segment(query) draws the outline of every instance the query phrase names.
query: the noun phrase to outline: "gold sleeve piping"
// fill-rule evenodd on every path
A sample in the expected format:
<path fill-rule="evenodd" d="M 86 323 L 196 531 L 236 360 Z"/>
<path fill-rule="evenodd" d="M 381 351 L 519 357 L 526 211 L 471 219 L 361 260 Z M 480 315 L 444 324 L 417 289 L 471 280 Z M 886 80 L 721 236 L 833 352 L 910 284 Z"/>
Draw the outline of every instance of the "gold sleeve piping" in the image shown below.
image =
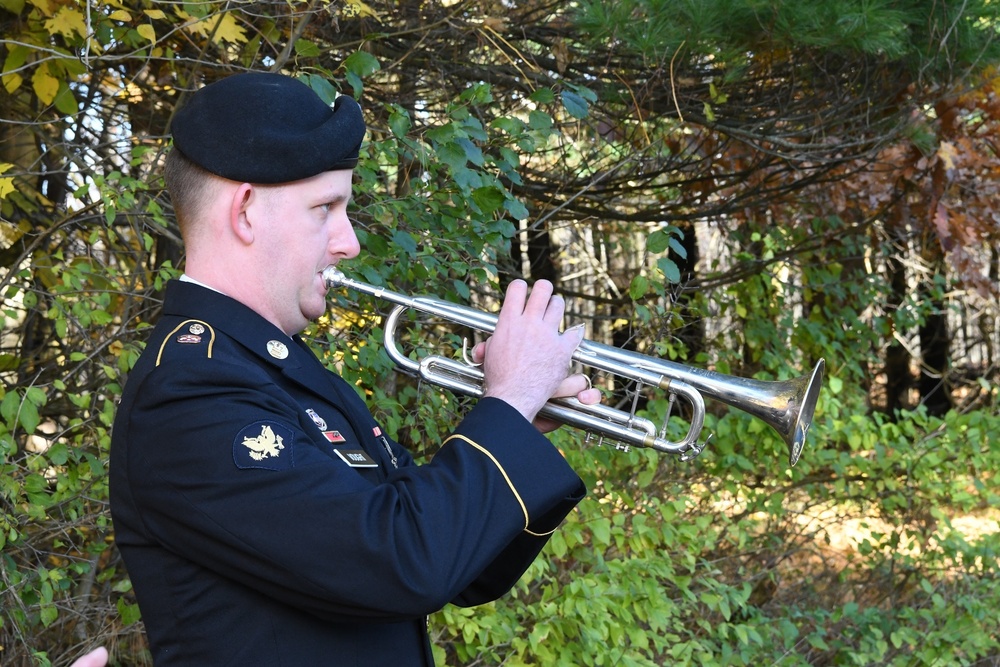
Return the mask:
<path fill-rule="evenodd" d="M 458 439 L 467 443 L 487 456 L 500 471 L 521 508 L 524 515 L 525 523 L 525 531 L 530 522 L 528 512 L 523 500 L 504 469 L 491 452 L 474 441 L 462 435 L 455 434 L 446 439 L 443 444 L 445 444 L 453 439 Z"/>
<path fill-rule="evenodd" d="M 207 358 L 212 358 L 212 351 L 214 343 L 215 335 L 214 329 L 207 323 L 203 321 L 194 319 L 189 319 L 182 322 L 167 335 L 161 343 L 160 347 L 157 354 L 155 365 L 159 366 L 166 346 L 172 339 L 175 334 L 184 326 L 196 323 L 203 325 L 210 336 L 207 351 Z"/>

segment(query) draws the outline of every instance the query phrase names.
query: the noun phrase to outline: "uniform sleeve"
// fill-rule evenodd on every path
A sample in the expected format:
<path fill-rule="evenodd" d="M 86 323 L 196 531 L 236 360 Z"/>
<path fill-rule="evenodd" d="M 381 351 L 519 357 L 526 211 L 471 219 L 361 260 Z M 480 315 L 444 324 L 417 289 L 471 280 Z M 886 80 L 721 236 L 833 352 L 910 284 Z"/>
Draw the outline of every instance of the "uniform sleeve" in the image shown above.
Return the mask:
<path fill-rule="evenodd" d="M 144 379 L 123 422 L 130 518 L 153 540 L 198 564 L 308 613 L 332 620 L 390 620 L 425 615 L 453 600 L 491 599 L 509 588 L 545 542 L 533 529 L 558 522 L 582 494 L 582 483 L 551 444 L 506 403 L 492 398 L 480 401 L 428 465 L 404 467 L 390 473 L 385 483 L 373 484 L 342 461 L 320 450 L 301 432 L 299 408 L 263 371 L 215 360 L 210 364 L 177 363 L 151 371 Z"/>

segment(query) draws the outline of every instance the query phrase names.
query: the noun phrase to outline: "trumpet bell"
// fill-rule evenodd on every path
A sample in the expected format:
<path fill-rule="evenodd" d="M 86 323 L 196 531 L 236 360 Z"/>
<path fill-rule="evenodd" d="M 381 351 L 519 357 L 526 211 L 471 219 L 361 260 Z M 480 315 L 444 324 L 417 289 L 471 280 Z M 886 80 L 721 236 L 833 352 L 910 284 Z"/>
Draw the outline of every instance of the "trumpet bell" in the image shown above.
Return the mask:
<path fill-rule="evenodd" d="M 787 383 L 789 386 L 787 395 L 788 399 L 787 407 L 784 413 L 789 416 L 789 420 L 771 424 L 783 437 L 788 447 L 790 463 L 793 467 L 801 455 L 817 404 L 825 370 L 825 360 L 819 359 L 809 376 L 803 376 Z"/>

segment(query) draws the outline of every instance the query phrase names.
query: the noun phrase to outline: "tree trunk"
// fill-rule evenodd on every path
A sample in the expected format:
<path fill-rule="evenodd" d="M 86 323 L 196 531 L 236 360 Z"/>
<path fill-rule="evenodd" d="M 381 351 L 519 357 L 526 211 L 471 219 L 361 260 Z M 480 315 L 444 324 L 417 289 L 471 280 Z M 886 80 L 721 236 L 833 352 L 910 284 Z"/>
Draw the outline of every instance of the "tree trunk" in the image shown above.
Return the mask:
<path fill-rule="evenodd" d="M 950 393 L 946 382 L 950 356 L 950 338 L 948 333 L 946 305 L 940 289 L 935 286 L 932 278 L 946 271 L 943 253 L 935 238 L 925 238 L 923 255 L 931 270 L 926 279 L 921 281 L 918 290 L 922 302 L 930 305 L 929 313 L 919 327 L 919 334 L 921 353 L 921 366 L 918 388 L 921 402 L 932 415 L 943 416 L 952 406 Z"/>
<path fill-rule="evenodd" d="M 893 315 L 904 301 L 907 294 L 907 279 L 904 259 L 908 248 L 905 232 L 909 215 L 909 208 L 905 201 L 905 197 L 901 197 L 891 212 L 891 219 L 887 229 L 891 248 L 886 262 L 889 286 L 887 297 L 887 310 Z M 907 393 L 912 383 L 910 368 L 911 355 L 899 339 L 906 333 L 897 330 L 898 317 L 891 322 L 891 331 L 893 335 L 888 344 L 885 355 L 886 392 L 885 405 L 885 412 L 893 418 L 901 409 L 908 407 Z"/>

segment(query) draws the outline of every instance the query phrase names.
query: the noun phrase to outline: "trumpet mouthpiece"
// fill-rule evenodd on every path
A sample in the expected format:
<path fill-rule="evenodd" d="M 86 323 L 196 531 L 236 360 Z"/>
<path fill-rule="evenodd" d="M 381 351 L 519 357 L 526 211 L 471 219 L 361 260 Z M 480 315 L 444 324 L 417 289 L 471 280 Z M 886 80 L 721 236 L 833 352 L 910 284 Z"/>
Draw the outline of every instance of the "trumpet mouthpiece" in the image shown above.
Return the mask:
<path fill-rule="evenodd" d="M 322 276 L 328 289 L 342 285 L 346 277 L 340 270 L 332 266 L 330 266 L 323 271 Z"/>

